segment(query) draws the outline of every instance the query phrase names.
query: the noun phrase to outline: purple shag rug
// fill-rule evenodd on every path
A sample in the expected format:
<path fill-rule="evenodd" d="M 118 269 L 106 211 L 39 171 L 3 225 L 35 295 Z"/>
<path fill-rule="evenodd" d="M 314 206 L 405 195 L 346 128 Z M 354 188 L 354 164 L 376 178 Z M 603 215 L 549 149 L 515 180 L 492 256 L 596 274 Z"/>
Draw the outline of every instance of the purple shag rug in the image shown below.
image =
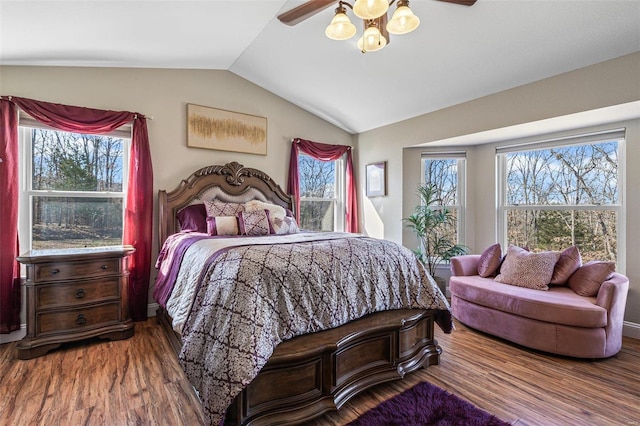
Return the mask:
<path fill-rule="evenodd" d="M 473 426 L 508 426 L 509 424 L 466 401 L 454 395 L 427 382 L 422 382 L 393 398 L 385 401 L 376 407 L 368 411 L 349 424 L 349 426 L 422 426 L 427 425 L 450 426 L 456 425 Z"/>

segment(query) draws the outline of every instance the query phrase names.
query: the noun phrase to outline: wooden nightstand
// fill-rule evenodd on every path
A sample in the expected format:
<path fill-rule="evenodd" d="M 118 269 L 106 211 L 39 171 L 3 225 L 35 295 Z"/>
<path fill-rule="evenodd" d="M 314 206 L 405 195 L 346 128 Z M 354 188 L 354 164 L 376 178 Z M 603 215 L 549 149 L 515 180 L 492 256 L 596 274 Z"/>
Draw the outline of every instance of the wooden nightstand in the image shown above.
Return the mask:
<path fill-rule="evenodd" d="M 130 338 L 134 332 L 134 324 L 130 317 L 128 302 L 128 285 L 129 279 L 128 256 L 136 250 L 130 246 L 48 250 L 32 250 L 18 257 L 19 262 L 26 265 L 27 278 L 26 282 L 27 336 L 17 344 L 18 358 L 28 359 L 43 355 L 65 342 L 74 341 L 96 336 L 113 340 Z"/>

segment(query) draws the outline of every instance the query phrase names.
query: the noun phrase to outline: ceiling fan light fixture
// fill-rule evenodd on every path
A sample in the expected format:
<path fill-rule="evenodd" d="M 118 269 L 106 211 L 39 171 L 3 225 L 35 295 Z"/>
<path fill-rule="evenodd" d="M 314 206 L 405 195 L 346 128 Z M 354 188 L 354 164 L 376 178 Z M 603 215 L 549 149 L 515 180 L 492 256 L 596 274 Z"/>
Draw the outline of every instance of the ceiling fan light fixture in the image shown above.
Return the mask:
<path fill-rule="evenodd" d="M 341 6 L 336 9 L 336 13 L 325 31 L 327 37 L 334 40 L 346 40 L 354 36 L 357 31 L 356 27 L 351 22 L 347 15 L 345 8 Z"/>
<path fill-rule="evenodd" d="M 389 4 L 387 0 L 356 0 L 353 6 L 353 11 L 355 15 L 362 19 L 375 19 L 381 16 L 386 13 L 389 7 Z"/>
<path fill-rule="evenodd" d="M 376 51 L 386 47 L 387 41 L 375 24 L 376 23 L 370 23 L 367 27 L 362 36 L 357 43 L 358 48 L 364 53 Z"/>
<path fill-rule="evenodd" d="M 408 6 L 409 0 L 398 0 L 398 6 L 391 19 L 387 24 L 386 28 L 389 33 L 399 35 L 406 34 L 416 29 L 420 25 L 420 20 Z"/>

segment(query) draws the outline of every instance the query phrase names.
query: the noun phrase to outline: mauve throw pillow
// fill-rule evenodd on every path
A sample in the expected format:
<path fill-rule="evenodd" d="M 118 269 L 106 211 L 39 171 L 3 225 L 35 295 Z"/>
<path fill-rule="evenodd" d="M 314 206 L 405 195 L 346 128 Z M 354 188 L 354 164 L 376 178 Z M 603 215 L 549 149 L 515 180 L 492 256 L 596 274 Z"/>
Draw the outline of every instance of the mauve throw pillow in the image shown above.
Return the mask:
<path fill-rule="evenodd" d="M 510 246 L 507 251 L 506 258 L 501 266 L 500 273 L 495 279 L 495 281 L 516 286 L 540 290 L 548 290 L 548 285 L 551 279 L 555 265 L 559 258 L 560 252 L 549 251 L 537 253 L 532 253 L 516 246 Z"/>
<path fill-rule="evenodd" d="M 482 252 L 478 264 L 478 274 L 482 277 L 487 277 L 494 276 L 499 268 L 501 263 L 502 257 L 501 247 L 499 243 L 490 246 Z"/>
<path fill-rule="evenodd" d="M 240 212 L 244 211 L 244 204 L 237 203 L 216 201 L 205 201 L 204 203 L 206 208 L 207 216 L 211 217 L 224 216 L 235 216 Z"/>
<path fill-rule="evenodd" d="M 269 210 L 258 210 L 249 212 L 244 211 L 238 214 L 240 229 L 240 234 L 250 236 L 268 235 L 274 233 L 269 220 Z"/>
<path fill-rule="evenodd" d="M 590 261 L 580 267 L 568 280 L 568 286 L 576 293 L 582 296 L 592 297 L 596 296 L 603 282 L 611 278 L 615 270 L 615 263 L 608 261 Z"/>
<path fill-rule="evenodd" d="M 207 218 L 206 209 L 204 204 L 193 204 L 195 205 L 190 205 L 184 208 L 177 213 L 177 217 L 181 231 L 187 231 L 200 232 L 204 233 L 207 232 Z"/>
<path fill-rule="evenodd" d="M 577 246 L 572 246 L 560 253 L 559 259 L 555 266 L 551 280 L 549 284 L 560 285 L 566 284 L 573 273 L 579 269 L 582 265 L 581 255 Z"/>

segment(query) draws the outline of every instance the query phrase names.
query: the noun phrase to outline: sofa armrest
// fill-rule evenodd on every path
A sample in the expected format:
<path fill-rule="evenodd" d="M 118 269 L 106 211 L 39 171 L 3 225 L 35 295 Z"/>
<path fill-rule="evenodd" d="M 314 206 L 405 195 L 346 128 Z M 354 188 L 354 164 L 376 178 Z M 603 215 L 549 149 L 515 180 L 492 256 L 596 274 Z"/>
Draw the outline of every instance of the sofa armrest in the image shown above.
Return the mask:
<path fill-rule="evenodd" d="M 478 271 L 477 267 L 481 255 L 477 254 L 470 255 L 465 255 L 452 257 L 450 261 L 451 276 L 469 276 L 478 275 Z"/>
<path fill-rule="evenodd" d="M 612 278 L 603 283 L 597 295 L 596 304 L 601 307 L 607 310 L 607 325 L 605 329 L 607 337 L 605 356 L 612 356 L 620 351 L 622 343 L 622 336 L 625 310 L 629 285 L 629 281 L 627 277 L 618 273 L 614 273 Z"/>

